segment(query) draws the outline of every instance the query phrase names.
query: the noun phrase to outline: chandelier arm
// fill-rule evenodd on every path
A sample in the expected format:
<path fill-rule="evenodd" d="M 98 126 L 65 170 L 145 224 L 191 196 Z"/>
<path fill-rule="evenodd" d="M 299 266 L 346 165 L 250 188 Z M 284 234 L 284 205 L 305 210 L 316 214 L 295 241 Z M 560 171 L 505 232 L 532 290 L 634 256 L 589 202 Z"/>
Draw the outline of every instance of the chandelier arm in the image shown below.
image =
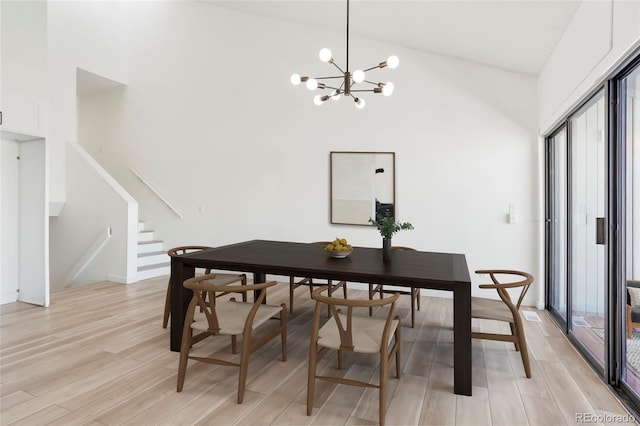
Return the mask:
<path fill-rule="evenodd" d="M 328 77 L 312 77 L 317 80 L 330 79 L 336 79 L 341 78 L 339 79 L 344 79 L 344 76 L 332 76 Z"/>
<path fill-rule="evenodd" d="M 363 71 L 363 72 L 367 72 L 375 69 L 381 68 L 380 65 L 376 65 L 376 66 L 371 67 L 364 70 Z"/>
<path fill-rule="evenodd" d="M 341 68 L 341 67 L 336 64 L 336 63 L 332 61 L 331 64 L 333 64 L 343 75 L 344 73 L 344 72 Z"/>
<path fill-rule="evenodd" d="M 384 86 L 385 83 L 380 82 L 376 82 L 365 80 L 364 79 L 363 83 L 367 83 L 372 85 L 379 86 L 379 87 Z"/>
<path fill-rule="evenodd" d="M 353 90 L 353 89 L 349 91 L 351 92 L 374 92 L 374 89 L 363 89 Z"/>

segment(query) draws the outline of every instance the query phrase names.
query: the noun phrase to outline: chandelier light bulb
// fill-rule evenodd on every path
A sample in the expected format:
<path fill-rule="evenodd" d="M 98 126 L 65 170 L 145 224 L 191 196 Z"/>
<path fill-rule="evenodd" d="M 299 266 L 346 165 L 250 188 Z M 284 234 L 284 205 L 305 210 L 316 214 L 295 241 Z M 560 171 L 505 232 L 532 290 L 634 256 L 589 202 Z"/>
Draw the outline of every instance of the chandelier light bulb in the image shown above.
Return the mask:
<path fill-rule="evenodd" d="M 314 95 L 313 101 L 315 105 L 320 106 L 323 104 L 322 97 L 321 95 L 316 95 L 315 97 Z"/>
<path fill-rule="evenodd" d="M 331 50 L 327 48 L 324 48 L 320 50 L 319 55 L 319 59 L 323 62 L 330 62 L 332 59 L 332 54 Z"/>
<path fill-rule="evenodd" d="M 399 59 L 397 56 L 393 55 L 388 57 L 386 62 L 388 67 L 391 69 L 394 69 L 398 67 L 399 63 Z"/>
<path fill-rule="evenodd" d="M 394 84 L 391 82 L 387 82 L 382 88 L 382 94 L 385 96 L 389 96 L 393 93 L 394 89 Z"/>
<path fill-rule="evenodd" d="M 360 98 L 356 98 L 355 100 L 355 104 L 356 108 L 361 109 L 362 109 L 365 107 L 366 103 L 364 99 Z"/>
<path fill-rule="evenodd" d="M 354 70 L 352 77 L 354 82 L 356 83 L 360 83 L 364 81 L 365 77 L 365 73 L 361 70 L 356 70 L 355 72 Z"/>
<path fill-rule="evenodd" d="M 306 83 L 306 86 L 308 90 L 312 91 L 318 88 L 318 84 L 317 80 L 313 78 L 309 78 Z"/>
<path fill-rule="evenodd" d="M 331 95 L 331 99 L 335 101 L 338 101 L 342 95 L 336 90 L 335 89 Z"/>
<path fill-rule="evenodd" d="M 299 74 L 295 73 L 293 74 L 292 74 L 290 78 L 291 84 L 293 84 L 295 86 L 299 85 L 301 82 L 301 78 Z"/>

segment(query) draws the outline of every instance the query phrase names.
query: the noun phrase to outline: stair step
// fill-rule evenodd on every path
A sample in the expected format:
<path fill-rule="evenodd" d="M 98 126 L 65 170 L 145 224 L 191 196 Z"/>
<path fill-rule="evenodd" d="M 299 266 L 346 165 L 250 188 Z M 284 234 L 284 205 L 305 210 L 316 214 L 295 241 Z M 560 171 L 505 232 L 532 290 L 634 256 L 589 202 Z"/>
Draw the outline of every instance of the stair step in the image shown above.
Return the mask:
<path fill-rule="evenodd" d="M 166 252 L 162 251 L 156 251 L 154 252 L 150 252 L 146 253 L 138 254 L 137 263 L 138 267 L 141 267 L 151 265 L 155 265 L 165 263 L 170 259 Z"/>
<path fill-rule="evenodd" d="M 138 233 L 138 242 L 146 242 L 153 241 L 154 239 L 154 231 L 150 230 L 146 230 Z"/>
<path fill-rule="evenodd" d="M 163 245 L 163 241 L 157 240 L 148 241 L 138 242 L 138 254 L 140 254 L 160 251 L 164 251 Z"/>
<path fill-rule="evenodd" d="M 144 266 L 138 267 L 137 272 L 137 276 L 138 280 L 142 280 L 147 279 L 168 275 L 170 275 L 170 262 L 164 263 Z"/>

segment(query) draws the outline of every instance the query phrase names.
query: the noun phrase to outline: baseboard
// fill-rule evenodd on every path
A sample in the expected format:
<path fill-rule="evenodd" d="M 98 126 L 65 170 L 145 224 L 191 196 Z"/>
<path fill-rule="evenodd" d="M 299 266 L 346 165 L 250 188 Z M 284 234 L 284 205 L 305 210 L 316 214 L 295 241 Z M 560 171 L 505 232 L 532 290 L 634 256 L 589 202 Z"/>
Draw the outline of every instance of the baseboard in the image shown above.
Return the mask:
<path fill-rule="evenodd" d="M 111 282 L 114 282 L 124 284 L 129 284 L 133 283 L 138 282 L 137 278 L 128 278 L 123 276 L 111 274 L 107 274 L 107 280 Z"/>

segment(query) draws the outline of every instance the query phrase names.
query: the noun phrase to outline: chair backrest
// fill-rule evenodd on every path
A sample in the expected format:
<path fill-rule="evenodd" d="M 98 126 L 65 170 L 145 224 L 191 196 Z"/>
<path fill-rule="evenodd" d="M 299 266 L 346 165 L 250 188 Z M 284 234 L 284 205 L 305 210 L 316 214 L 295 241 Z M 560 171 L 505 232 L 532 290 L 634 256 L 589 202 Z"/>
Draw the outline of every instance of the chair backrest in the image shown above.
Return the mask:
<path fill-rule="evenodd" d="M 391 249 L 394 250 L 412 251 L 416 251 L 416 249 L 410 247 L 402 246 L 392 246 Z"/>
<path fill-rule="evenodd" d="M 209 249 L 213 249 L 213 247 L 205 246 L 180 246 L 172 248 L 167 251 L 167 255 L 171 257 L 177 256 Z M 210 268 L 205 269 L 205 274 L 210 274 Z"/>
<path fill-rule="evenodd" d="M 479 285 L 479 288 L 495 288 L 503 301 L 515 315 L 519 309 L 523 299 L 533 281 L 533 276 L 530 274 L 525 272 L 514 270 L 495 270 L 477 270 L 476 274 L 489 274 L 493 284 L 483 284 Z M 521 292 L 516 304 L 513 303 L 507 290 L 512 288 L 521 288 Z M 496 275 L 505 275 L 511 278 L 516 277 L 521 279 L 517 281 L 508 282 L 504 283 L 499 281 Z"/>
<path fill-rule="evenodd" d="M 312 329 L 312 339 L 317 339 L 320 326 L 320 318 L 321 304 L 327 304 L 332 313 L 331 318 L 327 321 L 335 321 L 340 335 L 340 350 L 353 350 L 353 314 L 354 308 L 365 308 L 389 305 L 389 310 L 383 332 L 380 337 L 380 346 L 386 350 L 387 345 L 382 342 L 388 342 L 390 337 L 392 320 L 394 320 L 395 304 L 400 294 L 393 294 L 392 296 L 381 299 L 359 299 L 337 298 L 327 296 L 322 294 L 328 290 L 328 286 L 323 286 L 313 291 L 312 298 L 317 301 L 314 313 Z M 346 315 L 341 311 L 340 307 L 345 307 L 347 310 Z M 340 313 L 344 316 L 345 323 L 344 323 Z"/>
<path fill-rule="evenodd" d="M 202 311 L 205 315 L 209 326 L 208 332 L 216 334 L 220 331 L 220 328 L 215 304 L 207 303 L 206 300 L 214 300 L 216 293 L 226 292 L 233 293 L 243 293 L 256 291 L 260 291 L 259 295 L 255 300 L 251 309 L 245 321 L 245 324 L 251 324 L 260 306 L 265 299 L 267 288 L 276 285 L 276 281 L 272 281 L 258 284 L 234 285 L 215 285 L 208 281 L 215 278 L 217 274 L 207 274 L 189 279 L 184 282 L 184 287 L 193 291 L 193 295 L 187 311 L 187 317 L 191 316 L 196 307 L 200 307 Z"/>
<path fill-rule="evenodd" d="M 189 253 L 200 251 L 202 250 L 213 249 L 213 247 L 205 246 L 178 246 L 180 247 L 175 247 L 168 250 L 167 253 L 170 257 L 172 257 Z"/>

